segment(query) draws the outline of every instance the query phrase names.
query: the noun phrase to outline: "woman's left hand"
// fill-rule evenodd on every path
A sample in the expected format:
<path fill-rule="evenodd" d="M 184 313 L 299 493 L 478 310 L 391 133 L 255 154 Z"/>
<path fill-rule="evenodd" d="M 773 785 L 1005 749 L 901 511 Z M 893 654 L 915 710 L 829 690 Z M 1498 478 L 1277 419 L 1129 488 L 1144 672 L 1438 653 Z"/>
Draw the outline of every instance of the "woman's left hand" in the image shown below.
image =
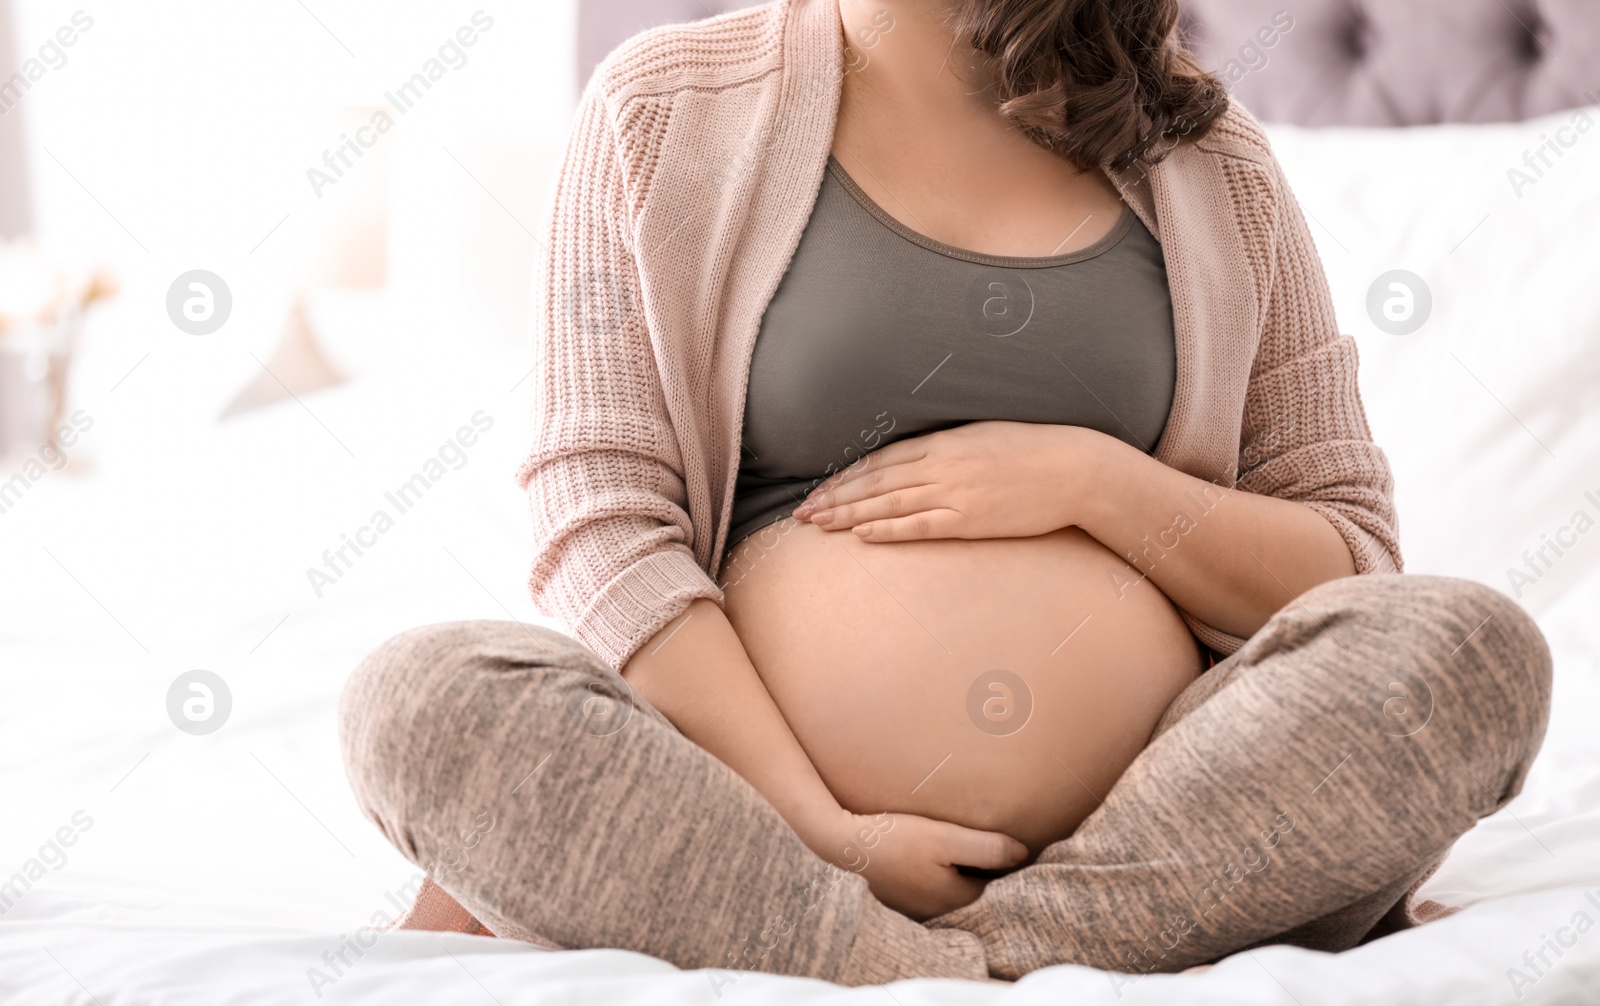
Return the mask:
<path fill-rule="evenodd" d="M 874 543 L 939 538 L 1031 537 L 1074 524 L 1074 500 L 1094 490 L 1095 477 L 1090 467 L 1097 453 L 1095 439 L 1111 440 L 1103 434 L 1081 427 L 1002 421 L 980 421 L 888 444 L 818 485 L 792 515 L 829 530 L 851 529 L 858 537 Z"/>

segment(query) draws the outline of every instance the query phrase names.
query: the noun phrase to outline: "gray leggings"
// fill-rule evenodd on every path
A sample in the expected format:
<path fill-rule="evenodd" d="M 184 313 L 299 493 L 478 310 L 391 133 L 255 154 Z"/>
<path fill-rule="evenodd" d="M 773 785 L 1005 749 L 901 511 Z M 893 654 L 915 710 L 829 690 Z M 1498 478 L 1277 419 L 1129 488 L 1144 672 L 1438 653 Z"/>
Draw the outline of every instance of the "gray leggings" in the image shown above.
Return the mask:
<path fill-rule="evenodd" d="M 1547 726 L 1551 673 L 1549 649 L 1532 619 L 1500 592 L 1466 580 L 1385 573 L 1325 582 L 1282 609 L 1239 651 L 1200 676 L 1169 707 L 1148 746 L 1075 834 L 1049 847 L 1034 864 L 990 882 L 978 902 L 920 925 L 878 903 L 862 877 L 819 860 L 754 787 L 684 736 L 586 648 L 560 633 L 513 622 L 462 622 L 416 628 L 385 643 L 356 669 L 341 700 L 341 734 L 348 773 L 363 810 L 402 853 L 495 933 L 573 948 L 616 947 L 650 954 L 685 968 L 710 968 L 714 985 L 752 969 L 859 984 L 922 976 L 1014 979 L 1039 967 L 1070 962 L 1109 970 L 1114 984 L 1185 967 L 1268 942 L 1337 951 L 1419 920 L 1412 896 L 1463 832 L 1518 793 Z"/>

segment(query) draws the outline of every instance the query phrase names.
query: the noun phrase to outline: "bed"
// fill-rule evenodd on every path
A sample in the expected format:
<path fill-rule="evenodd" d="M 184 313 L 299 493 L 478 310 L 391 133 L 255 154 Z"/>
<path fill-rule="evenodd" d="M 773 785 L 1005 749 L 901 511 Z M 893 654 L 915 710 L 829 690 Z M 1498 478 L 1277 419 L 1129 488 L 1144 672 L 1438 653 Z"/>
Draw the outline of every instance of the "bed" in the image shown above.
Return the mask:
<path fill-rule="evenodd" d="M 1191 30 L 1214 65 L 1239 60 L 1234 92 L 1259 112 L 1311 222 L 1344 328 L 1360 343 L 1362 398 L 1394 468 L 1407 570 L 1472 577 L 1515 596 L 1538 619 L 1555 652 L 1556 684 L 1550 733 L 1521 796 L 1465 836 L 1421 894 L 1461 911 L 1336 956 L 1272 946 L 1228 958 L 1209 971 L 1120 983 L 1092 968 L 1051 967 L 1010 986 L 927 980 L 850 990 L 815 981 L 745 974 L 731 987 L 642 955 L 617 951 L 550 952 L 517 942 L 457 934 L 383 932 L 356 946 L 351 934 L 400 915 L 416 873 L 357 811 L 343 777 L 335 729 L 336 696 L 353 661 L 387 636 L 417 623 L 475 617 L 540 620 L 523 591 L 530 532 L 511 477 L 526 441 L 527 351 L 489 346 L 410 357 L 335 387 L 220 423 L 215 359 L 171 353 L 130 369 L 129 330 L 159 342 L 164 322 L 136 304 L 161 290 L 134 277 L 126 307 L 91 328 L 74 380 L 74 400 L 93 420 L 72 464 L 38 481 L 0 519 L 0 681 L 0 871 L 39 875 L 0 891 L 0 1003 L 591 1002 L 1193 1003 L 1246 1004 L 1600 1002 L 1600 485 L 1600 242 L 1600 15 L 1580 0 L 1299 4 L 1271 47 L 1256 34 L 1277 15 L 1277 5 L 1215 0 L 1190 6 Z M 324 561 L 477 414 L 491 426 L 353 563 Z M 173 684 L 188 671 L 209 671 L 225 682 L 227 721 L 211 734 L 174 729 Z M 322 304 L 327 329 L 361 329 L 396 309 L 383 295 L 354 294 Z M 579 63 L 615 43 L 594 30 L 601 2 L 585 8 Z M 699 3 L 633 9 L 639 24 L 706 13 Z"/>

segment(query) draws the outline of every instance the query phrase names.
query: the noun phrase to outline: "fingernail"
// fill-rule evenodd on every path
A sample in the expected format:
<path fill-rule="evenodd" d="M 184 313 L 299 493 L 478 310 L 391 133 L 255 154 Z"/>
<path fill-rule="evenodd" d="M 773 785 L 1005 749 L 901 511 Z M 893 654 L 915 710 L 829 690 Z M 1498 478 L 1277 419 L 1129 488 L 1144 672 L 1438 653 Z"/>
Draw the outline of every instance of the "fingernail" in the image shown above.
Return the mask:
<path fill-rule="evenodd" d="M 810 516 L 810 521 L 814 524 L 826 526 L 832 523 L 834 519 L 833 511 L 829 510 L 816 513 Z"/>
<path fill-rule="evenodd" d="M 1019 864 L 1027 860 L 1030 854 L 1028 847 L 1021 843 L 1017 842 L 1013 851 L 1013 864 Z"/>
<path fill-rule="evenodd" d="M 816 505 L 808 499 L 793 510 L 792 516 L 797 519 L 803 520 L 816 510 Z"/>

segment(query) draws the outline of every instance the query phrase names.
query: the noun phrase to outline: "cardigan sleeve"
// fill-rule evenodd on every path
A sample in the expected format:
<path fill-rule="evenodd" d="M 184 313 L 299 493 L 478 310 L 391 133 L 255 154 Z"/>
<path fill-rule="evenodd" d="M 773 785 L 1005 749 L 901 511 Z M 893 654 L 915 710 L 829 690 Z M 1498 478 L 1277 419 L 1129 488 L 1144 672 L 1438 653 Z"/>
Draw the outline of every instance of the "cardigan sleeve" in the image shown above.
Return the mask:
<path fill-rule="evenodd" d="M 692 533 L 680 449 L 668 414 L 643 305 L 640 280 L 633 253 L 630 200 L 615 131 L 601 89 L 592 83 L 583 96 L 559 173 L 535 325 L 536 356 L 533 447 L 516 476 L 528 496 L 537 541 L 528 586 L 539 611 L 564 623 L 570 633 L 618 671 L 638 648 L 698 597 L 722 600 L 722 592 L 690 552 Z"/>
<path fill-rule="evenodd" d="M 1358 353 L 1354 339 L 1338 329 L 1327 279 L 1303 213 L 1274 157 L 1267 153 L 1266 210 L 1271 213 L 1270 244 L 1263 257 L 1268 264 L 1259 343 L 1247 388 L 1235 489 L 1297 501 L 1325 518 L 1347 543 L 1358 575 L 1403 570 L 1393 494 L 1394 481 L 1386 456 L 1372 438 L 1357 384 Z M 1246 640 L 1187 618 L 1200 640 L 1224 656 L 1239 649 Z"/>

